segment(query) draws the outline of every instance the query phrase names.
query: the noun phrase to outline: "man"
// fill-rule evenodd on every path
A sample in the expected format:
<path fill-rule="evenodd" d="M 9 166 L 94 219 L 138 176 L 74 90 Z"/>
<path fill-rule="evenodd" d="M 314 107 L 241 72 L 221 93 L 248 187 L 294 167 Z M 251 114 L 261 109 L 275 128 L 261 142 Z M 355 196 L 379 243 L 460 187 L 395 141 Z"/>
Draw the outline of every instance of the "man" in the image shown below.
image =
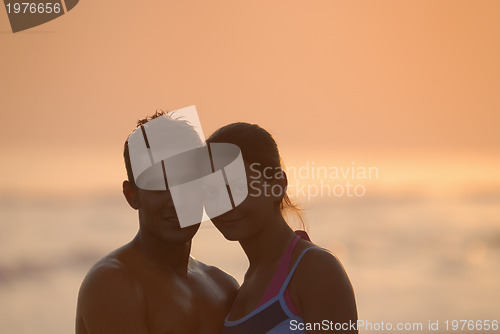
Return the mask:
<path fill-rule="evenodd" d="M 137 152 L 132 157 L 129 140 L 134 133 L 139 136 L 142 131 L 152 163 L 153 159 L 145 131 L 149 122 L 153 123 L 157 121 L 166 122 L 174 129 L 168 132 L 176 136 L 179 132 L 188 137 L 195 132 L 183 121 L 172 119 L 162 112 L 156 112 L 154 115 L 138 122 L 138 128 L 130 135 L 125 144 L 124 156 L 128 177 L 123 183 L 123 193 L 130 206 L 139 212 L 139 231 L 132 241 L 109 254 L 95 264 L 84 279 L 79 292 L 76 322 L 76 334 L 86 334 L 205 333 L 221 333 L 225 316 L 229 311 L 238 289 L 238 285 L 232 277 L 217 268 L 203 264 L 190 256 L 191 240 L 199 228 L 199 223 L 180 228 L 178 215 L 179 207 L 175 205 L 167 181 L 165 166 L 161 164 L 165 178 L 165 188 L 155 188 L 162 183 L 163 179 L 155 179 L 147 170 L 140 175 L 134 175 L 132 166 Z M 182 145 L 186 142 L 184 137 L 180 142 L 177 137 L 174 144 Z M 185 169 L 197 167 L 195 163 Z"/>

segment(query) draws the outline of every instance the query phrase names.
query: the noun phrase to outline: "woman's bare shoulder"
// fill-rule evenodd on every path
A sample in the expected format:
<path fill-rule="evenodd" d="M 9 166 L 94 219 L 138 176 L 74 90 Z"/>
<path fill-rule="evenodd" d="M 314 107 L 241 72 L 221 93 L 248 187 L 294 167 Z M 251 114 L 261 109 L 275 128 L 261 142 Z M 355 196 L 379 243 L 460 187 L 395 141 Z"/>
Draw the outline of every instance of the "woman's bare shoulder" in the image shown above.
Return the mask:
<path fill-rule="evenodd" d="M 328 319 L 335 322 L 346 322 L 350 320 L 355 321 L 357 318 L 357 313 L 354 292 L 348 276 L 340 260 L 331 251 L 312 245 L 306 252 L 298 265 L 292 281 L 293 290 L 291 295 L 295 294 L 298 308 L 306 321 L 311 322 L 321 321 L 321 319 Z"/>
<path fill-rule="evenodd" d="M 313 244 L 306 241 L 300 244 L 300 253 L 306 251 L 297 267 L 295 275 L 295 280 L 306 284 L 318 283 L 320 280 L 330 284 L 339 283 L 350 284 L 344 267 L 338 257 L 330 251 Z"/>

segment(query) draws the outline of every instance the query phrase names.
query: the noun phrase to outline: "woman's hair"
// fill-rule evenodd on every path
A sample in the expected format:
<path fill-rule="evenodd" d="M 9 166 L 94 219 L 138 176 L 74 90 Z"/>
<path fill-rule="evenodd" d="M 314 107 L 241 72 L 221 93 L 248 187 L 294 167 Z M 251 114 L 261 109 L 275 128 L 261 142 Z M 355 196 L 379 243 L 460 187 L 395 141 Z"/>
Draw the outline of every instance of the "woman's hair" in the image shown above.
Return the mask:
<path fill-rule="evenodd" d="M 274 171 L 283 168 L 282 162 L 276 142 L 270 133 L 256 124 L 251 124 L 243 122 L 237 122 L 222 127 L 217 130 L 207 139 L 207 143 L 231 143 L 237 145 L 241 151 L 245 162 L 252 166 L 252 168 L 261 171 L 261 176 L 265 167 L 270 168 Z M 280 209 L 283 215 L 288 210 L 295 212 L 300 220 L 302 226 L 305 230 L 305 225 L 302 210 L 295 204 L 291 200 L 285 192 L 280 204 Z"/>

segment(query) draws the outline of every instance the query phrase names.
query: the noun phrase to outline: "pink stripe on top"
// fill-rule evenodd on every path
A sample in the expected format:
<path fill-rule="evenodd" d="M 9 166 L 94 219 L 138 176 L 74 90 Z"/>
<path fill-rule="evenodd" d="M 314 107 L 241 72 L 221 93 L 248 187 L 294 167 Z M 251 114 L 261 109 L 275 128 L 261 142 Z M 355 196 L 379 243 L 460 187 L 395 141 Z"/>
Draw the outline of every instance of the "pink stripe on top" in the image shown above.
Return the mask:
<path fill-rule="evenodd" d="M 298 242 L 301 238 L 310 241 L 309 237 L 305 231 L 295 231 L 296 235 L 286 250 L 279 263 L 273 278 L 260 302 L 257 307 L 260 307 L 272 298 L 276 296 L 279 292 L 288 275 L 291 262 L 291 258 L 293 250 Z M 295 315 L 299 316 L 299 312 L 293 302 L 288 287 L 287 287 L 285 291 L 284 296 L 286 303 L 291 312 Z"/>

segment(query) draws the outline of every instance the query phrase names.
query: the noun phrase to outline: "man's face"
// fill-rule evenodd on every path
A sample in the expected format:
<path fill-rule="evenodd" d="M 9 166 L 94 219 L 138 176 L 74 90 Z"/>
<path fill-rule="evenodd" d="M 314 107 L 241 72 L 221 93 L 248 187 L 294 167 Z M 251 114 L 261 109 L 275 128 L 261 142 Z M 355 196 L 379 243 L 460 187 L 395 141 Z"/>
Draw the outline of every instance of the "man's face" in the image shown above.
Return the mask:
<path fill-rule="evenodd" d="M 177 242 L 184 243 L 192 239 L 199 228 L 200 224 L 193 225 L 183 228 L 180 227 L 176 212 L 170 191 L 154 191 L 137 188 L 137 194 L 140 205 L 139 210 L 139 219 L 142 232 L 147 232 L 161 240 L 167 242 Z"/>

